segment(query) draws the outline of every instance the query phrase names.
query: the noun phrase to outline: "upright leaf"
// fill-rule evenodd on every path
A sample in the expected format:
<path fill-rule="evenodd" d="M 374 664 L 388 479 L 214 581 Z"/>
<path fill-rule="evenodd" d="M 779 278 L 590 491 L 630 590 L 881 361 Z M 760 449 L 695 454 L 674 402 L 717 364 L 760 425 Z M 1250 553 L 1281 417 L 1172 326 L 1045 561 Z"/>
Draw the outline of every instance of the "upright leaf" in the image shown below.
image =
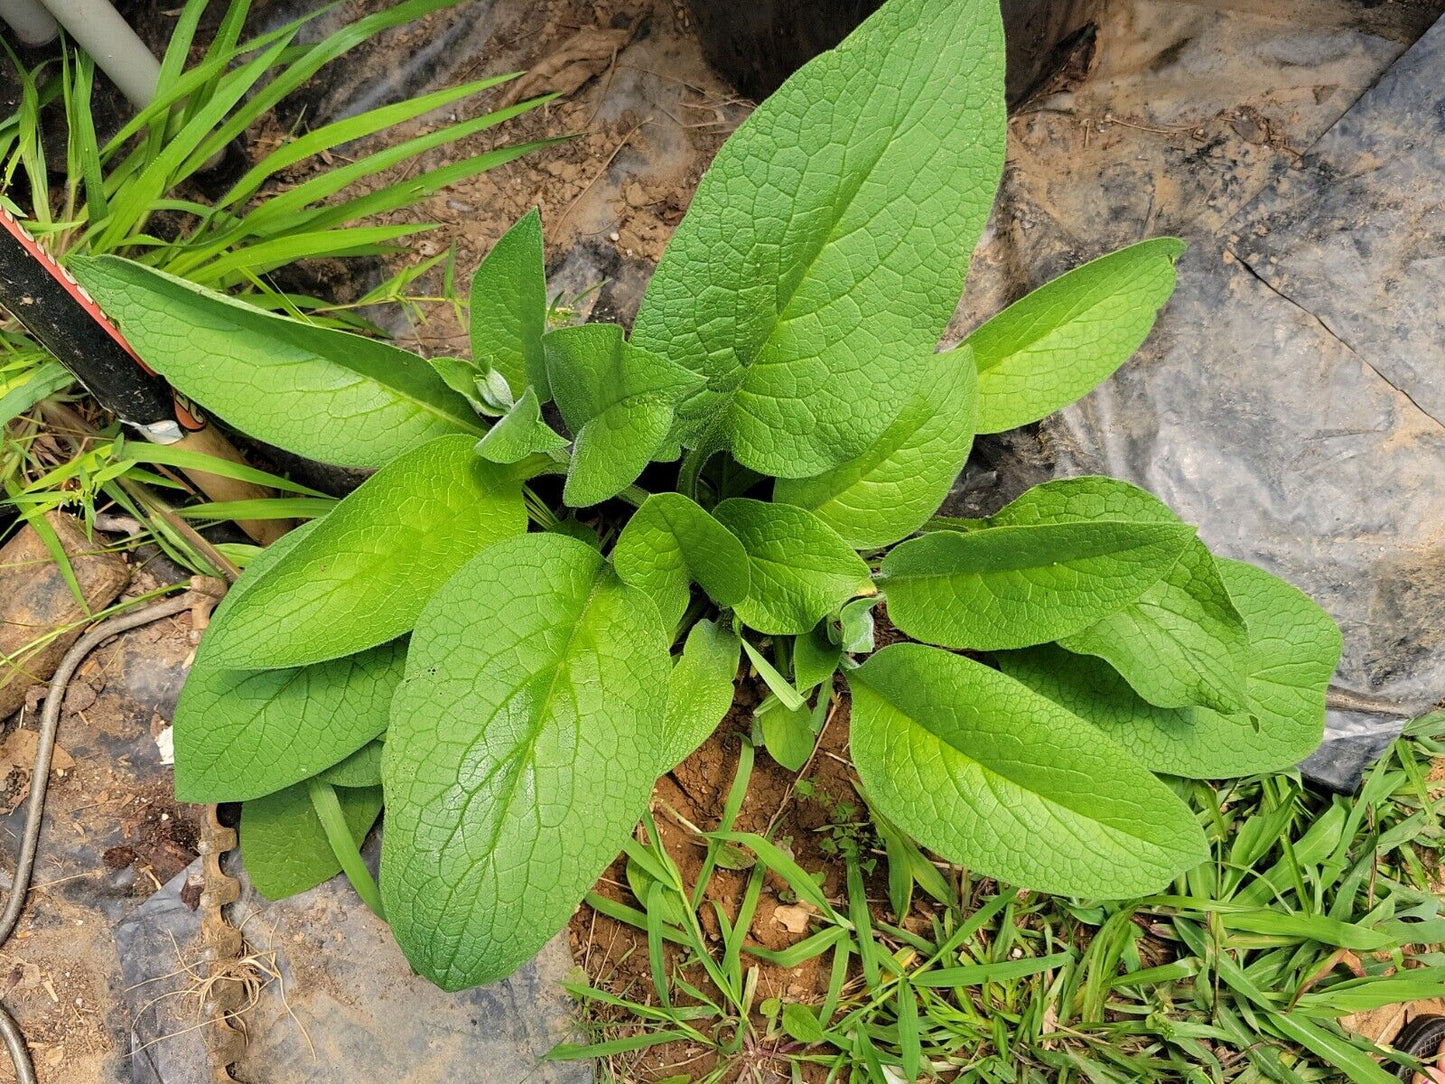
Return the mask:
<path fill-rule="evenodd" d="M 681 655 L 673 666 L 668 685 L 667 708 L 656 776 L 670 771 L 685 759 L 712 734 L 732 706 L 740 655 L 738 638 L 722 625 L 703 619 L 690 630 Z"/>
<path fill-rule="evenodd" d="M 1323 736 L 1326 690 L 1341 653 L 1341 636 L 1332 619 L 1315 602 L 1289 584 L 1254 566 L 1234 561 L 1220 561 L 1220 572 L 1248 627 L 1247 710 L 1226 715 L 1206 708 L 1164 709 L 1143 701 L 1113 669 L 1091 657 L 1074 655 L 1053 646 L 1003 654 L 998 659 L 1005 672 L 1105 731 L 1151 770 L 1193 778 L 1214 779 L 1289 768 L 1313 752 Z"/>
<path fill-rule="evenodd" d="M 794 683 L 800 692 L 807 693 L 831 677 L 838 667 L 842 652 L 840 646 L 831 642 L 826 627 L 821 624 L 809 632 L 796 636 L 793 645 Z"/>
<path fill-rule="evenodd" d="M 816 477 L 778 480 L 773 499 L 809 509 L 855 548 L 884 547 L 914 532 L 932 515 L 949 491 L 967 459 L 972 445 L 977 397 L 977 373 L 966 350 L 933 355 L 921 383 L 895 419 L 862 454 Z"/>
<path fill-rule="evenodd" d="M 887 597 L 889 617 L 898 628 L 913 638 L 947 647 L 995 650 L 1046 642 L 1083 629 L 1132 602 L 1168 572 L 1195 534 L 1185 525 L 1110 520 L 988 527 L 963 533 L 943 529 L 900 544 L 882 561 L 880 585 Z"/>
<path fill-rule="evenodd" d="M 565 923 L 604 867 L 616 856 L 647 805 L 663 731 L 670 663 L 667 640 L 655 607 L 644 593 L 621 583 L 594 548 L 556 534 L 533 534 L 503 541 L 479 554 L 438 591 L 416 623 L 404 682 L 396 696 L 382 764 L 389 811 L 381 874 L 383 899 L 393 931 L 414 968 L 449 990 L 500 979 L 535 953 Z"/>
<path fill-rule="evenodd" d="M 1318 713 L 1303 711 L 1293 716 L 1277 716 L 1270 712 L 1225 714 L 1201 707 L 1161 708 L 1144 701 L 1114 669 L 1096 657 L 1073 654 L 1054 644 L 1002 653 L 997 658 L 1003 672 L 1101 729 L 1149 770 L 1196 779 L 1224 779 L 1257 772 L 1284 770 L 1299 762 L 1319 745 L 1324 717 L 1322 701 Z"/>
<path fill-rule="evenodd" d="M 679 435 L 688 446 L 728 447 L 744 465 L 781 478 L 815 475 L 862 455 L 902 411 L 956 306 L 968 261 L 990 209 L 1004 158 L 1003 57 L 999 12 L 992 0 L 922 0 L 886 5 L 834 50 L 813 59 L 756 110 L 716 155 L 649 286 L 632 332 L 637 345 L 667 355 L 708 380 L 679 410 Z"/>
<path fill-rule="evenodd" d="M 700 381 L 676 363 L 626 342 L 619 325 L 589 324 L 552 331 L 544 340 L 547 367 L 553 396 L 576 441 L 563 499 L 572 507 L 586 507 L 616 495 L 638 476 L 662 444 L 671 425 L 676 403 Z"/>
<path fill-rule="evenodd" d="M 342 761 L 386 729 L 391 697 L 402 676 L 406 649 L 400 640 L 335 660 L 284 670 L 232 670 L 214 664 L 211 645 L 224 641 L 233 606 L 315 527 L 314 522 L 292 531 L 261 553 L 219 606 L 181 692 L 174 716 L 176 792 L 179 801 L 202 803 L 251 799 L 275 792 Z"/>
<path fill-rule="evenodd" d="M 183 393 L 245 433 L 297 454 L 327 462 L 376 468 L 440 435 L 459 432 L 480 433 L 477 417 L 464 398 L 454 393 L 424 360 L 390 344 L 277 316 L 138 264 L 110 257 L 71 259 L 68 265 L 116 322 L 141 358 Z"/>
<path fill-rule="evenodd" d="M 1249 640 L 1244 619 L 1233 604 L 1210 551 L 1196 537 L 1164 576 L 1133 602 L 1059 642 L 1070 651 L 1096 655 L 1110 662 L 1147 702 L 1168 708 L 1201 705 L 1228 713 L 1245 708 Z M 1021 524 L 1079 522 L 1108 517 L 1144 522 L 1179 524 L 1179 518 L 1160 500 L 1138 487 L 1110 478 L 1086 477 L 1044 483 L 1027 492 L 988 523 Z"/>
<path fill-rule="evenodd" d="M 1337 668 L 1342 649 L 1342 636 L 1333 619 L 1310 597 L 1287 582 L 1252 564 L 1224 559 L 1219 565 L 1230 594 L 1248 624 L 1252 665 L 1249 682 L 1251 712 L 1266 726 L 1268 718 L 1297 720 L 1298 726 L 1310 728 L 1301 740 L 1321 737 L 1327 687 Z"/>
<path fill-rule="evenodd" d="M 771 757 L 781 766 L 791 772 L 799 771 L 813 752 L 815 741 L 813 724 L 814 710 L 806 704 L 796 708 L 790 708 L 774 697 L 768 697 L 753 713 L 759 724 L 764 745 Z"/>
<path fill-rule="evenodd" d="M 1120 899 L 1152 892 L 1208 857 L 1205 840 L 1188 807 L 1104 733 L 1005 675 L 965 657 L 912 643 L 887 646 L 848 676 L 852 695 L 851 744 L 855 765 L 871 800 L 884 815 L 943 857 L 1001 881 L 1054 893 Z"/>
<path fill-rule="evenodd" d="M 740 540 L 750 562 L 750 593 L 734 609 L 745 624 L 761 633 L 796 635 L 810 631 L 821 618 L 855 595 L 875 593 L 866 563 L 831 529 L 804 508 L 735 497 L 718 504 L 713 515 Z"/>
<path fill-rule="evenodd" d="M 225 625 L 206 636 L 212 664 L 241 670 L 294 667 L 341 657 L 393 640 L 407 632 L 430 595 L 474 554 L 494 542 L 526 530 L 520 483 L 505 471 L 474 456 L 471 436 L 442 437 L 405 455 L 377 472 L 329 513 L 294 549 L 284 555 L 232 606 Z"/>
<path fill-rule="evenodd" d="M 1110 375 L 1139 348 L 1175 285 L 1174 263 L 1186 246 L 1175 238 L 1159 238 L 1132 245 L 1074 269 L 1029 294 L 980 326 L 967 340 L 979 372 L 979 432 L 1002 432 L 1040 419 L 1079 398 Z"/>
<path fill-rule="evenodd" d="M 281 899 L 309 890 L 341 872 L 341 865 L 316 814 L 304 782 L 243 804 L 239 830 L 242 859 L 254 888 L 269 899 Z M 376 821 L 383 803 L 381 787 L 341 790 L 337 792 L 345 820 L 355 842 L 360 845 Z"/>
<path fill-rule="evenodd" d="M 540 402 L 535 387 L 529 387 L 502 418 L 498 420 L 476 445 L 476 453 L 488 461 L 501 464 L 515 463 L 536 452 L 559 452 L 566 448 L 567 441 L 548 426 L 541 416 Z"/>
<path fill-rule="evenodd" d="M 542 402 L 551 397 L 542 346 L 547 306 L 542 231 L 539 211 L 533 208 L 506 232 L 483 260 L 472 281 L 470 300 L 470 336 L 473 362 L 501 373 L 518 400 L 528 387 L 535 389 Z"/>
<path fill-rule="evenodd" d="M 686 609 L 691 582 L 697 582 L 720 607 L 734 607 L 749 593 L 750 578 L 748 557 L 737 537 L 688 497 L 678 493 L 658 493 L 649 497 L 627 522 L 613 550 L 612 561 L 621 580 L 645 591 L 653 598 L 667 628 L 676 625 Z"/>

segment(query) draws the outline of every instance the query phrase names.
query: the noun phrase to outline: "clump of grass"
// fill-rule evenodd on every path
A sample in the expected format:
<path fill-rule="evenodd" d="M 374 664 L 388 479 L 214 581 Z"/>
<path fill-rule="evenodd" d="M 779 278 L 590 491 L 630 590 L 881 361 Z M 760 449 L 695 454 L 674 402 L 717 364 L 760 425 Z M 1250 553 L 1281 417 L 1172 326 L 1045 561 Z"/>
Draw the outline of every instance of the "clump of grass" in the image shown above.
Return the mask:
<path fill-rule="evenodd" d="M 447 252 L 400 271 L 345 306 L 278 288 L 274 273 L 304 260 L 389 254 L 402 238 L 432 228 L 427 223 L 367 224 L 378 217 L 406 211 L 449 184 L 514 159 L 542 144 L 506 142 L 453 163 L 417 169 L 423 155 L 481 134 L 549 99 L 540 98 L 454 121 L 351 157 L 354 147 L 443 108 L 466 110 L 464 103 L 513 77 L 498 74 L 306 129 L 298 125 L 210 196 L 217 180 L 206 173 L 238 139 L 257 128 L 283 100 L 352 49 L 377 35 L 450 5 L 455 0 L 408 0 L 362 17 L 313 44 L 301 44 L 302 31 L 325 7 L 253 38 L 245 35 L 250 0 L 229 0 L 210 41 L 202 49 L 196 37 L 210 0 L 188 0 L 179 10 L 161 66 L 156 99 L 106 139 L 97 130 L 92 107 L 97 80 L 91 58 L 64 42 L 58 57 L 27 68 L 11 53 L 21 93 L 16 111 L 0 121 L 0 200 L 62 264 L 74 253 L 124 255 L 207 287 L 234 293 L 255 305 L 328 325 L 374 331 L 360 314 L 368 304 L 407 303 L 415 280 L 452 256 Z M 169 512 L 165 492 L 180 502 L 192 494 L 173 468 L 225 473 L 238 469 L 211 458 L 181 463 L 129 445 L 109 419 L 73 387 L 71 375 L 16 323 L 0 319 L 0 481 L 21 522 L 36 523 L 45 511 L 67 506 L 93 525 L 97 508 L 110 505 L 143 523 L 145 536 L 193 571 L 215 572 L 214 562 Z M 253 470 L 249 476 L 286 494 L 267 508 L 208 506 L 179 515 L 204 521 L 315 516 L 330 507 L 321 495 Z M 44 404 L 72 406 L 70 432 L 58 442 Z M 47 143 L 59 128 L 64 140 L 64 177 L 51 176 Z M 308 173 L 300 168 L 320 157 L 331 167 Z M 229 556 L 243 562 L 251 548 L 239 547 Z"/>
<path fill-rule="evenodd" d="M 1430 762 L 1445 753 L 1445 711 L 1414 721 L 1352 796 L 1319 794 L 1290 772 L 1221 785 L 1178 783 L 1208 832 L 1212 858 L 1159 895 L 1122 902 L 1070 900 L 1010 888 L 931 862 L 885 822 L 827 826 L 848 869 L 844 899 L 825 899 L 814 871 L 802 870 L 773 840 L 732 830 L 753 763 L 746 743 L 720 830 L 699 835 L 709 855 L 697 884 L 685 885 L 675 862 L 657 842 L 636 843 L 627 850 L 637 907 L 589 896 L 595 910 L 646 932 L 654 988 L 644 997 L 625 997 L 583 982 L 569 989 L 590 1011 L 591 1043 L 557 1047 L 552 1057 L 605 1057 L 614 1081 L 674 1079 L 631 1075 L 638 1052 L 678 1041 L 716 1055 L 707 1076 L 677 1075 L 675 1081 L 758 1080 L 1036 1082 L 1305 1082 L 1348 1079 L 1361 1084 L 1388 1084 L 1410 1059 L 1347 1032 L 1338 1021 L 1351 1013 L 1445 994 L 1445 926 L 1439 880 L 1445 784 L 1429 781 Z M 747 934 L 768 872 L 815 910 L 810 932 L 782 952 L 759 947 Z M 757 862 L 735 911 L 715 907 L 722 936 L 715 944 L 704 936 L 699 916 L 718 857 L 729 846 L 747 851 Z M 791 1002 L 756 998 L 758 961 L 789 968 L 824 959 L 830 982 L 818 997 Z M 860 840 L 888 866 L 888 901 L 868 897 Z"/>

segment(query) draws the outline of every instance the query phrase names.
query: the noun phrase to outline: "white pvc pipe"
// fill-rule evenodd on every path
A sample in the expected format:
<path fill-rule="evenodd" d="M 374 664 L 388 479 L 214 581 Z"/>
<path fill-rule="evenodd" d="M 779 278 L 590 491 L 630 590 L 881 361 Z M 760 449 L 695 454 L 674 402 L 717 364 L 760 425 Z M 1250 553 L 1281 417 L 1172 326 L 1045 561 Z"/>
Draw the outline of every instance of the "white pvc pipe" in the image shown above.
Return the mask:
<path fill-rule="evenodd" d="M 106 0 L 42 0 L 45 6 L 73 40 L 92 56 L 96 64 L 137 108 L 143 108 L 154 99 L 159 76 L 159 63 L 129 25 Z M 7 5 L 13 0 L 3 0 Z"/>
<path fill-rule="evenodd" d="M 0 0 L 0 17 L 12 30 L 20 41 L 27 46 L 42 45 L 52 40 L 58 32 L 58 24 L 48 10 L 35 0 Z"/>

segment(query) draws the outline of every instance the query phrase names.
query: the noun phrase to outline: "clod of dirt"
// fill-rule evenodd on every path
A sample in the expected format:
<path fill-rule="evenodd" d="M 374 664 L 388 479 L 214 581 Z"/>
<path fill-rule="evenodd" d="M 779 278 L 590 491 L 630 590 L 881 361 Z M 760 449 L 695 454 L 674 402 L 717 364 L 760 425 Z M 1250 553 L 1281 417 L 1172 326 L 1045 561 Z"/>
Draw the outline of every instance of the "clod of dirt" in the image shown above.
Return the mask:
<path fill-rule="evenodd" d="M 18 728 L 0 741 L 0 815 L 8 814 L 25 801 L 29 795 L 30 783 L 39 737 L 38 731 Z M 52 770 L 55 779 L 62 779 L 74 766 L 74 759 L 57 744 L 52 753 Z"/>

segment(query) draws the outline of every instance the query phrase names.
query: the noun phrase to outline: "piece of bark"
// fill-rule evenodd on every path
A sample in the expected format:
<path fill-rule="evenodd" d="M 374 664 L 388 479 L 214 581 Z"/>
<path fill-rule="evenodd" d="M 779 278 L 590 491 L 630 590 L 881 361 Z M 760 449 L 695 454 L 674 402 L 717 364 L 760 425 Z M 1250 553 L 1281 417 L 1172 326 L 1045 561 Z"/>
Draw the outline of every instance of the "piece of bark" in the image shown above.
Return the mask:
<path fill-rule="evenodd" d="M 9 716 L 25 703 L 27 689 L 50 678 L 61 659 L 83 632 L 87 617 L 50 552 L 36 530 L 28 524 L 0 549 L 0 720 Z M 119 596 L 129 580 L 130 568 L 117 554 L 98 552 L 99 545 L 87 537 L 75 519 L 63 513 L 53 512 L 45 516 L 69 558 L 76 579 L 92 613 L 107 606 Z"/>

